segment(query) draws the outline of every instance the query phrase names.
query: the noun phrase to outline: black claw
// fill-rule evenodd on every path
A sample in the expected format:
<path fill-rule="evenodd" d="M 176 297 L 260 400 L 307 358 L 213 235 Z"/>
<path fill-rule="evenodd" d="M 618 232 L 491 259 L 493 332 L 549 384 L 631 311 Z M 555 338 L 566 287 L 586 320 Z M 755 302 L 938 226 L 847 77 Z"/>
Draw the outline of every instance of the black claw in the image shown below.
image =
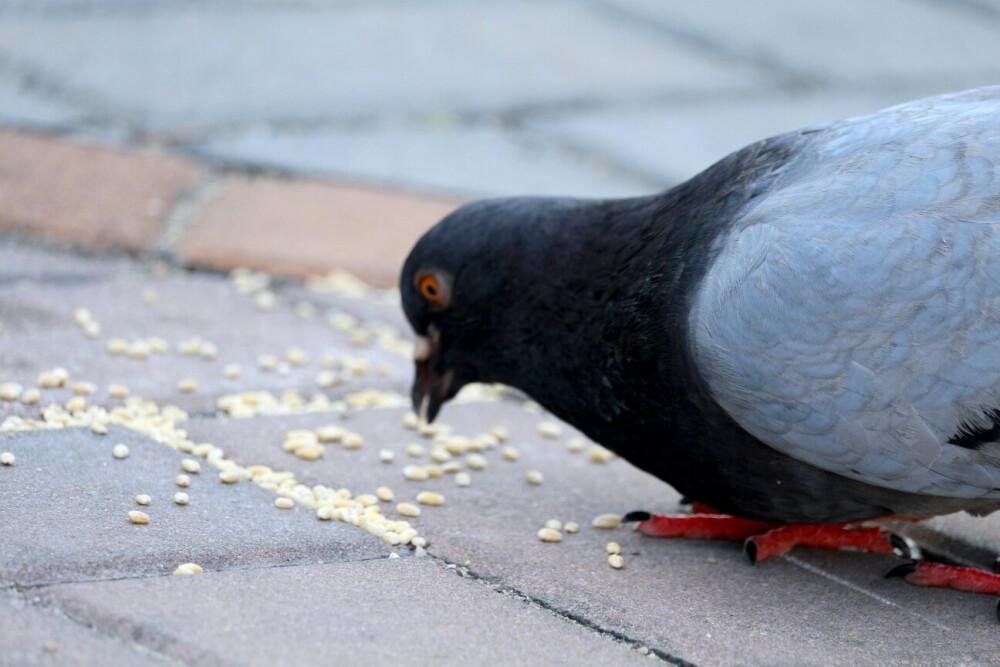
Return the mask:
<path fill-rule="evenodd" d="M 907 558 L 910 554 L 909 546 L 904 539 L 895 534 L 890 534 L 889 539 L 893 547 L 900 552 L 900 554 Z"/>
<path fill-rule="evenodd" d="M 756 542 L 751 538 L 745 541 L 743 546 L 744 554 L 747 558 L 750 565 L 755 566 L 757 562 L 757 554 L 758 548 Z"/>
<path fill-rule="evenodd" d="M 626 514 L 622 519 L 623 522 L 641 522 L 646 521 L 652 518 L 652 514 L 646 511 L 633 511 Z"/>
<path fill-rule="evenodd" d="M 691 505 L 695 502 L 694 501 L 693 499 L 686 496 L 682 496 L 679 501 L 678 501 L 680 505 Z"/>
<path fill-rule="evenodd" d="M 905 563 L 894 568 L 888 572 L 885 576 L 886 579 L 893 578 L 902 578 L 914 572 L 918 566 L 918 562 L 911 562 L 909 563 Z"/>

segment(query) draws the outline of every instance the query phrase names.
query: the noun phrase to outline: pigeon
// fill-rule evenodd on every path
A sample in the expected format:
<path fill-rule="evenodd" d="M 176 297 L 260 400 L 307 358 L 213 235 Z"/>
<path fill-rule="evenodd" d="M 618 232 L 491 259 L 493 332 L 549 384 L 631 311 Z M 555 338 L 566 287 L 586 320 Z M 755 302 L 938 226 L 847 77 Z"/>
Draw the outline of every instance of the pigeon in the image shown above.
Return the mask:
<path fill-rule="evenodd" d="M 800 544 L 890 552 L 895 544 L 881 527 L 856 531 L 867 520 L 893 516 L 914 520 L 964 510 L 981 516 L 1000 508 L 1000 90 L 998 86 L 927 98 L 858 117 L 822 123 L 750 144 L 676 187 L 651 196 L 606 200 L 530 197 L 489 199 L 462 205 L 419 239 L 401 269 L 402 308 L 416 335 L 413 405 L 429 421 L 468 382 L 502 383 L 520 389 L 553 414 L 698 502 L 692 515 L 671 517 L 632 514 L 645 534 L 745 539 L 752 563 Z M 890 573 L 916 583 L 969 588 L 967 569 L 921 561 Z M 1000 594 L 1000 576 L 992 579 L 975 590 Z"/>

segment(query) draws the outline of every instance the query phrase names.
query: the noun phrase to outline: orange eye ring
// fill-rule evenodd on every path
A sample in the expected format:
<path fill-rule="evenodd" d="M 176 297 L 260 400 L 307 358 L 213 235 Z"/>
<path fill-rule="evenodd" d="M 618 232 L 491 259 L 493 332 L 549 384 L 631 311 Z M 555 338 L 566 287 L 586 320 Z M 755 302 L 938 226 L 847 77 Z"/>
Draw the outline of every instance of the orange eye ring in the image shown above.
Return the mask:
<path fill-rule="evenodd" d="M 439 280 L 434 274 L 427 274 L 420 278 L 417 285 L 418 290 L 423 297 L 429 302 L 435 304 L 439 304 L 442 298 L 441 287 Z"/>

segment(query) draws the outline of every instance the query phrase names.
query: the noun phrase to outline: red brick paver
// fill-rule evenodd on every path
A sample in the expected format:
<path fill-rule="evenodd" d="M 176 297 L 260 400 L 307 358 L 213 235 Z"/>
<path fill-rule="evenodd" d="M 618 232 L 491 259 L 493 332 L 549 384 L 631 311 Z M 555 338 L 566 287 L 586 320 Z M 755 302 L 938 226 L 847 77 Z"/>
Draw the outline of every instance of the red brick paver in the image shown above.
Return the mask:
<path fill-rule="evenodd" d="M 373 283 L 385 286 L 395 284 L 401 264 L 412 245 L 426 229 L 457 206 L 459 201 L 312 181 L 293 181 L 271 178 L 234 178 L 228 180 L 221 195 L 206 205 L 175 249 L 186 263 L 221 268 L 250 266 L 277 274 L 297 277 L 328 272 L 331 268 L 343 268 Z"/>
<path fill-rule="evenodd" d="M 0 230 L 50 241 L 72 243 L 94 248 L 136 251 L 148 249 L 156 238 L 175 201 L 197 185 L 202 170 L 190 161 L 155 153 L 131 153 L 13 132 L 0 131 Z"/>

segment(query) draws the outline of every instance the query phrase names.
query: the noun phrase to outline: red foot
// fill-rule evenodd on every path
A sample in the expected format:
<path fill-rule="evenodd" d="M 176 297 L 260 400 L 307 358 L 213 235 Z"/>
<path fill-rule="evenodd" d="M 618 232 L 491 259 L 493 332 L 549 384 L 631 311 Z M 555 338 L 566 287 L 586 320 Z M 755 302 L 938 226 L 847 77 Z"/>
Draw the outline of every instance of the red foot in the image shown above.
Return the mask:
<path fill-rule="evenodd" d="M 763 534 L 748 537 L 744 545 L 744 550 L 751 563 L 756 563 L 771 557 L 782 555 L 796 546 L 804 546 L 827 549 L 848 548 L 873 553 L 893 553 L 894 546 L 890 540 L 890 534 L 881 527 L 856 527 L 858 524 L 822 524 L 818 525 L 782 525 Z"/>
<path fill-rule="evenodd" d="M 752 563 L 783 554 L 798 545 L 829 549 L 846 548 L 875 553 L 891 553 L 894 548 L 888 532 L 880 527 L 862 527 L 857 523 L 848 524 L 790 525 L 741 518 L 719 513 L 703 504 L 693 503 L 694 514 L 677 516 L 651 515 L 642 512 L 629 515 L 641 521 L 637 527 L 638 532 L 651 537 L 683 537 L 697 539 L 745 540 L 745 552 Z"/>
<path fill-rule="evenodd" d="M 996 595 L 1000 595 L 1000 575 L 974 568 L 950 565 L 939 563 L 922 561 L 917 563 L 910 563 L 898 566 L 888 573 L 886 577 L 902 577 L 909 583 L 920 586 L 945 587 L 968 592 Z"/>

